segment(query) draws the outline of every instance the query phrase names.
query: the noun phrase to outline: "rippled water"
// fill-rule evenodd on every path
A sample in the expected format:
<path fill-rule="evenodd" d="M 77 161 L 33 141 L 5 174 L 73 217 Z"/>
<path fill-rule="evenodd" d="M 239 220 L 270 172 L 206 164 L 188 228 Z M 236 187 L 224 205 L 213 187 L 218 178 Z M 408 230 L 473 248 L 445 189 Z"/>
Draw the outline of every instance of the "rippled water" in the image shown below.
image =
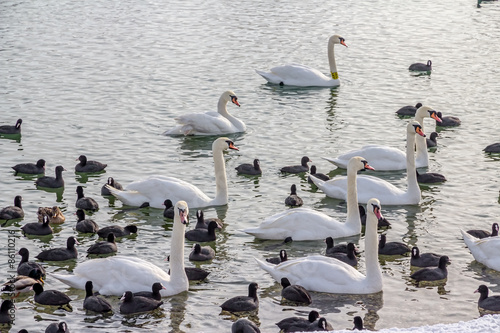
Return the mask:
<path fill-rule="evenodd" d="M 500 48 L 499 2 L 486 2 L 478 9 L 475 1 L 374 1 L 370 2 L 332 1 L 168 1 L 127 1 L 3 1 L 0 5 L 0 103 L 0 124 L 14 124 L 18 117 L 24 119 L 21 139 L 0 138 L 0 207 L 11 205 L 15 195 L 21 194 L 26 215 L 23 221 L 5 225 L 0 232 L 2 280 L 8 279 L 8 231 L 17 232 L 15 248 L 28 247 L 33 256 L 43 249 L 63 245 L 67 237 L 74 234 L 76 185 L 84 185 L 86 195 L 96 198 L 102 208 L 93 217 L 101 226 L 137 224 L 139 235 L 119 241 L 119 253 L 140 256 L 167 268 L 165 258 L 170 248 L 171 222 L 164 220 L 161 210 L 149 209 L 120 213 L 121 203 L 100 196 L 100 189 L 109 175 L 125 185 L 151 174 L 173 175 L 192 182 L 212 196 L 215 190 L 211 145 L 214 138 L 173 138 L 160 135 L 174 124 L 173 117 L 186 113 L 215 110 L 221 92 L 234 89 L 242 108 L 229 107 L 229 111 L 247 123 L 248 132 L 230 136 L 241 151 L 225 154 L 230 198 L 228 206 L 205 209 L 205 215 L 222 217 L 226 225 L 213 244 L 218 258 L 202 267 L 212 272 L 204 283 L 192 284 L 188 292 L 164 299 L 163 311 L 137 316 L 88 316 L 82 308 L 84 292 L 72 289 L 50 277 L 50 273 L 71 270 L 76 264 L 49 264 L 46 288 L 64 290 L 74 299 L 72 312 L 36 305 L 29 293 L 16 298 L 16 320 L 12 330 L 39 331 L 51 322 L 65 320 L 74 332 L 147 331 L 228 331 L 233 319 L 220 314 L 219 304 L 232 296 L 246 294 L 248 282 L 259 282 L 260 310 L 253 318 L 264 331 L 278 331 L 274 323 L 286 317 L 318 309 L 336 329 L 351 328 L 353 316 L 362 315 L 370 328 L 405 327 L 478 318 L 476 287 L 485 283 L 498 294 L 500 274 L 475 262 L 461 239 L 459 228 L 489 229 L 500 214 L 498 156 L 488 156 L 481 151 L 487 145 L 499 141 L 498 129 Z M 279 248 L 270 253 L 265 247 L 278 242 L 257 240 L 239 230 L 260 224 L 266 216 L 285 210 L 284 201 L 291 184 L 296 184 L 306 205 L 343 220 L 346 203 L 330 199 L 307 183 L 305 176 L 279 174 L 280 166 L 298 163 L 303 154 L 309 156 L 320 171 L 334 176 L 345 173 L 322 159 L 373 142 L 405 149 L 404 121 L 393 114 L 400 106 L 421 102 L 462 120 L 461 127 L 439 129 L 438 147 L 430 152 L 430 171 L 445 174 L 447 183 L 423 187 L 421 205 L 383 207 L 383 213 L 392 223 L 387 238 L 419 246 L 420 250 L 448 254 L 452 261 L 445 286 L 418 288 L 409 282 L 409 258 L 381 258 L 384 280 L 384 293 L 367 296 L 349 296 L 314 293 L 311 307 L 280 306 L 280 286 L 252 260 L 277 255 Z M 305 63 L 327 73 L 326 43 L 330 34 L 342 34 L 350 48 L 335 48 L 341 86 L 334 89 L 294 89 L 268 85 L 254 71 L 289 62 Z M 15 177 L 10 167 L 20 162 L 33 162 L 42 157 L 47 161 L 47 175 L 59 164 L 66 166 L 64 194 L 36 190 L 32 178 Z M 53 236 L 44 238 L 23 237 L 18 231 L 22 224 L 35 221 L 38 206 L 59 205 L 68 219 Z M 84 177 L 73 173 L 76 158 L 81 154 L 109 164 L 106 173 Z M 324 242 L 292 242 L 284 246 L 291 258 L 324 251 Z M 237 176 L 233 167 L 259 158 L 264 171 L 261 177 Z M 407 71 L 409 64 L 433 59 L 433 74 L 417 76 Z M 79 235 L 79 262 L 87 261 L 84 252 L 97 238 Z M 405 173 L 391 172 L 376 174 L 404 188 Z M 435 129 L 431 121 L 425 125 L 427 134 Z M 353 239 L 364 249 L 363 235 Z M 364 255 L 358 268 L 364 273 Z M 186 258 L 192 244 L 185 243 Z"/>

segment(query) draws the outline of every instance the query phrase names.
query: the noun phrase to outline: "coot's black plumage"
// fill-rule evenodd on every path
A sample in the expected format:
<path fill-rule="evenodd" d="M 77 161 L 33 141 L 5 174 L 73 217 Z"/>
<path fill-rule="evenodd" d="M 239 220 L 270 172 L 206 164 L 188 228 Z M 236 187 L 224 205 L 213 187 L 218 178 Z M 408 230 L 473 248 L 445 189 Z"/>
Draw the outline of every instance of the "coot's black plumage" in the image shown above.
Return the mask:
<path fill-rule="evenodd" d="M 112 195 L 108 188 L 105 186 L 108 185 L 119 190 L 123 190 L 123 186 L 119 183 L 116 181 L 115 181 L 113 177 L 108 177 L 107 183 L 101 187 L 101 195 Z"/>
<path fill-rule="evenodd" d="M 78 185 L 76 190 L 77 196 L 77 200 L 75 204 L 76 207 L 80 209 L 88 210 L 92 211 L 100 209 L 98 204 L 94 199 L 89 197 L 85 197 L 84 194 L 83 187 Z"/>
<path fill-rule="evenodd" d="M 466 232 L 477 238 L 481 238 L 480 239 L 494 236 L 498 236 L 499 228 L 499 227 L 498 223 L 493 223 L 492 226 L 492 231 L 490 232 L 485 230 L 475 229 L 469 230 Z"/>
<path fill-rule="evenodd" d="M 42 223 L 36 222 L 28 223 L 24 225 L 21 229 L 22 230 L 24 234 L 35 235 L 39 235 L 39 236 L 52 234 L 53 230 L 50 225 L 49 217 L 46 214 L 43 218 L 43 222 Z"/>
<path fill-rule="evenodd" d="M 433 253 L 420 253 L 419 248 L 415 246 L 415 247 L 412 248 L 411 253 L 410 265 L 412 266 L 419 267 L 436 267 L 439 265 L 439 261 L 442 256 L 442 255 L 437 254 Z"/>
<path fill-rule="evenodd" d="M 36 262 L 30 261 L 29 260 L 29 250 L 26 248 L 21 248 L 17 253 L 21 256 L 21 260 L 18 265 L 17 270 L 17 274 L 19 275 L 23 275 L 28 276 L 30 272 L 34 269 L 38 269 L 42 273 L 42 277 L 46 275 L 46 272 L 42 265 Z"/>
<path fill-rule="evenodd" d="M 417 271 L 410 275 L 410 277 L 418 282 L 423 281 L 434 281 L 441 280 L 447 278 L 448 272 L 446 267 L 449 261 L 449 256 L 441 256 L 437 267 L 429 267 L 423 268 Z"/>
<path fill-rule="evenodd" d="M 291 184 L 290 194 L 285 200 L 285 205 L 293 207 L 303 206 L 303 200 L 297 195 L 296 190 L 296 186 L 294 183 L 292 186 Z"/>
<path fill-rule="evenodd" d="M 14 318 L 12 317 L 11 316 L 9 312 L 11 308 L 15 308 L 15 307 L 14 303 L 10 300 L 8 299 L 3 301 L 0 307 L 0 324 L 10 324 L 12 323 Z"/>
<path fill-rule="evenodd" d="M 236 296 L 229 299 L 224 302 L 221 306 L 222 310 L 233 312 L 242 312 L 253 311 L 259 308 L 259 300 L 257 294 L 258 284 L 254 282 L 249 284 L 248 291 L 248 296 Z"/>
<path fill-rule="evenodd" d="M 353 330 L 365 330 L 363 323 L 363 319 L 359 316 L 355 316 L 353 319 L 354 325 Z"/>
<path fill-rule="evenodd" d="M 324 181 L 326 181 L 330 180 L 330 177 L 322 173 L 318 173 L 315 165 L 311 165 L 310 171 L 310 175 L 308 177 L 308 183 L 309 183 L 313 184 L 313 180 L 312 182 L 311 177 L 315 177 L 320 179 Z"/>
<path fill-rule="evenodd" d="M 387 235 L 384 234 L 380 235 L 379 248 L 379 254 L 388 255 L 403 255 L 406 253 L 411 251 L 411 249 L 405 244 L 401 242 L 387 242 L 386 240 L 386 236 Z"/>
<path fill-rule="evenodd" d="M 308 291 L 303 287 L 299 285 L 292 285 L 286 276 L 281 279 L 281 284 L 283 288 L 281 294 L 282 297 L 289 301 L 299 303 L 308 304 L 308 305 L 312 303 L 312 298 Z"/>
<path fill-rule="evenodd" d="M 112 225 L 100 229 L 97 233 L 98 233 L 99 237 L 103 238 L 107 238 L 110 233 L 114 233 L 116 239 L 121 237 L 128 236 L 133 233 L 137 233 L 138 229 L 137 226 L 133 225 L 129 225 L 124 227 L 117 225 Z"/>
<path fill-rule="evenodd" d="M 426 138 L 426 143 L 428 148 L 436 147 L 437 145 L 437 137 L 439 137 L 439 134 L 436 132 L 432 132 L 429 137 L 430 138 Z"/>
<path fill-rule="evenodd" d="M 61 261 L 73 259 L 76 259 L 78 255 L 78 252 L 74 244 L 79 244 L 74 236 L 70 236 L 67 240 L 67 246 L 64 248 L 57 248 L 45 250 L 41 252 L 35 257 L 43 261 Z"/>
<path fill-rule="evenodd" d="M 13 219 L 24 218 L 24 212 L 22 206 L 22 196 L 18 195 L 14 198 L 14 206 L 9 206 L 5 207 L 0 210 L 0 220 L 9 220 Z"/>
<path fill-rule="evenodd" d="M 47 176 L 39 177 L 35 182 L 36 186 L 40 187 L 49 188 L 59 188 L 64 187 L 64 181 L 62 176 L 62 172 L 65 171 L 64 167 L 60 166 L 56 166 L 55 171 L 55 177 Z"/>
<path fill-rule="evenodd" d="M 309 169 L 309 167 L 307 163 L 312 161 L 306 156 L 303 156 L 301 160 L 301 164 L 299 165 L 286 166 L 281 168 L 280 171 L 283 173 L 298 173 L 307 172 Z"/>
<path fill-rule="evenodd" d="M 159 301 L 154 299 L 141 296 L 134 296 L 131 291 L 126 291 L 123 295 L 121 299 L 122 302 L 120 306 L 120 312 L 124 314 L 129 314 L 145 312 L 151 311 L 156 309 L 160 307 L 163 303 L 163 301 Z"/>
<path fill-rule="evenodd" d="M 364 226 L 366 226 L 366 220 L 367 216 L 365 208 L 361 205 L 358 205 L 359 212 L 360 214 L 361 224 Z M 378 228 L 381 228 L 388 227 L 391 225 L 389 221 L 384 217 L 382 217 L 378 219 Z"/>
<path fill-rule="evenodd" d="M 106 167 L 108 165 L 97 161 L 87 160 L 87 158 L 85 155 L 81 155 L 75 160 L 77 160 L 81 161 L 75 166 L 75 170 L 76 172 L 85 173 L 90 173 L 103 171 Z"/>
<path fill-rule="evenodd" d="M 416 169 L 417 181 L 420 183 L 441 183 L 447 181 L 447 180 L 444 175 L 437 173 L 419 173 Z"/>
<path fill-rule="evenodd" d="M 287 254 L 286 250 L 282 249 L 279 253 L 279 257 L 269 258 L 266 259 L 266 261 L 272 264 L 280 264 L 280 263 L 288 260 L 287 255 Z"/>
<path fill-rule="evenodd" d="M 259 159 L 254 159 L 253 164 L 246 163 L 240 165 L 235 168 L 239 174 L 254 175 L 261 175 L 262 171 L 260 167 L 260 163 Z"/>
<path fill-rule="evenodd" d="M 21 134 L 21 129 L 22 119 L 18 119 L 15 125 L 1 125 L 0 128 L 0 134 Z"/>
<path fill-rule="evenodd" d="M 204 218 L 204 214 L 202 210 L 197 210 L 196 214 L 197 218 L 197 224 L 195 225 L 195 229 L 208 229 L 208 225 L 209 225 L 211 221 L 215 221 L 217 223 L 217 227 L 221 230 L 223 223 L 220 219 L 216 218 Z"/>
<path fill-rule="evenodd" d="M 67 304 L 71 302 L 71 298 L 62 292 L 55 290 L 45 290 L 41 284 L 37 283 L 33 285 L 33 289 L 35 293 L 34 298 L 35 302 L 44 305 L 50 305 L 59 306 Z"/>
<path fill-rule="evenodd" d="M 211 221 L 209 224 L 208 229 L 194 229 L 190 230 L 185 233 L 185 237 L 190 241 L 203 242 L 215 241 L 216 239 L 215 228 L 216 230 L 218 226 L 215 221 Z"/>
<path fill-rule="evenodd" d="M 453 127 L 458 126 L 461 124 L 461 120 L 457 117 L 453 116 L 445 116 L 443 117 L 441 112 L 437 112 L 438 117 L 443 121 L 440 122 L 436 121 L 436 126 L 447 127 Z"/>
<path fill-rule="evenodd" d="M 211 260 L 215 258 L 215 251 L 209 246 L 203 246 L 203 248 L 200 244 L 196 243 L 193 247 L 193 248 L 189 255 L 189 260 L 196 261 L 206 261 Z"/>
<path fill-rule="evenodd" d="M 400 108 L 396 113 L 397 114 L 400 116 L 409 116 L 414 117 L 418 108 L 422 107 L 422 103 L 418 103 L 414 106 L 408 105 Z"/>
<path fill-rule="evenodd" d="M 65 322 L 61 322 L 59 323 L 52 323 L 46 327 L 45 333 L 68 333 L 70 332 Z"/>
<path fill-rule="evenodd" d="M 246 318 L 240 318 L 232 324 L 231 329 L 231 333 L 259 333 L 261 332 L 259 328 L 255 323 L 250 320 Z"/>
<path fill-rule="evenodd" d="M 87 310 L 95 312 L 108 312 L 112 310 L 112 306 L 106 299 L 93 295 L 93 285 L 92 281 L 87 281 L 85 285 L 86 295 L 83 303 L 83 307 Z"/>
<path fill-rule="evenodd" d="M 279 327 L 279 328 L 285 332 L 291 332 L 304 330 L 308 328 L 310 324 L 316 321 L 320 316 L 318 312 L 313 310 L 308 313 L 308 318 L 294 317 L 289 317 L 282 320 L 275 324 Z"/>
<path fill-rule="evenodd" d="M 115 242 L 115 236 L 113 233 L 109 233 L 106 241 L 99 241 L 92 245 L 87 249 L 87 253 L 96 255 L 101 254 L 108 254 L 112 253 L 117 252 L 117 246 Z"/>
<path fill-rule="evenodd" d="M 485 285 L 480 285 L 478 289 L 474 292 L 479 293 L 480 293 L 480 297 L 478 301 L 478 307 L 485 310 L 492 311 L 500 311 L 500 296 L 488 296 L 489 292 L 488 287 Z"/>
<path fill-rule="evenodd" d="M 410 65 L 408 69 L 411 71 L 431 71 L 432 69 L 432 61 L 430 60 L 428 60 L 426 64 L 422 63 L 415 63 Z"/>
<path fill-rule="evenodd" d="M 78 232 L 85 233 L 95 233 L 99 231 L 99 227 L 97 223 L 94 220 L 85 218 L 85 213 L 82 209 L 78 209 L 76 213 L 77 215 L 78 220 L 76 224 L 75 228 Z"/>
<path fill-rule="evenodd" d="M 163 289 L 167 289 L 159 282 L 155 282 L 152 286 L 152 291 L 142 291 L 134 293 L 133 292 L 134 297 L 136 296 L 140 296 L 157 300 L 161 300 L 162 297 L 160 291 Z"/>
<path fill-rule="evenodd" d="M 27 163 L 17 164 L 11 168 L 15 170 L 15 174 L 21 173 L 22 174 L 44 174 L 45 170 L 45 163 L 46 163 L 44 159 L 40 159 L 35 163 Z"/>
<path fill-rule="evenodd" d="M 163 216 L 167 218 L 172 219 L 174 218 L 174 207 L 172 202 L 170 199 L 166 199 L 164 202 L 164 204 L 165 208 L 163 212 Z"/>
<path fill-rule="evenodd" d="M 335 258 L 348 264 L 352 266 L 357 266 L 358 261 L 356 255 L 356 249 L 355 244 L 351 242 L 347 244 L 347 253 L 339 252 L 334 252 L 326 255 L 333 258 Z"/>
<path fill-rule="evenodd" d="M 498 143 L 494 143 L 489 145 L 483 149 L 484 152 L 489 153 L 500 153 L 500 142 Z"/>
<path fill-rule="evenodd" d="M 326 245 L 327 245 L 325 253 L 326 257 L 327 256 L 336 252 L 347 253 L 347 244 L 345 243 L 334 245 L 334 241 L 332 237 L 327 237 L 325 240 Z"/>

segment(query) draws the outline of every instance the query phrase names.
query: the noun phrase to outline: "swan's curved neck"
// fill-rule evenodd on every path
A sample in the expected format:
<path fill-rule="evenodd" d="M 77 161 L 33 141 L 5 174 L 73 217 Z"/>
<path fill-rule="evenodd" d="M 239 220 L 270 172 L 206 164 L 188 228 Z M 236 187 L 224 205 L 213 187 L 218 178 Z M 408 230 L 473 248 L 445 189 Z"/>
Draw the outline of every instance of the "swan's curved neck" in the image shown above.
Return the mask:
<path fill-rule="evenodd" d="M 170 256 L 170 271 L 171 281 L 184 281 L 188 283 L 188 280 L 185 272 L 184 259 L 184 239 L 185 227 L 180 220 L 180 218 L 177 213 L 174 218 L 173 228 L 171 241 Z"/>
<path fill-rule="evenodd" d="M 407 161 L 407 180 L 408 186 L 407 193 L 418 195 L 419 199 L 421 194 L 420 189 L 418 185 L 416 173 L 415 154 L 415 141 L 416 133 L 408 133 L 407 136 L 406 159 Z"/>
<path fill-rule="evenodd" d="M 428 165 L 428 159 L 429 161 L 427 147 L 426 138 L 419 135 L 416 135 L 416 159 L 425 165 Z M 419 122 L 421 124 L 422 130 L 425 134 L 424 125 L 424 117 L 416 115 L 415 120 Z"/>
<path fill-rule="evenodd" d="M 377 281 L 382 282 L 382 274 L 381 269 L 379 264 L 378 253 L 378 241 L 377 228 L 378 222 L 376 216 L 372 213 L 368 212 L 366 224 L 365 246 L 366 274 L 366 278 L 372 281 Z M 367 210 L 372 209 L 372 207 L 367 207 Z"/>
<path fill-rule="evenodd" d="M 227 175 L 226 177 L 225 163 L 222 149 L 215 149 L 213 152 L 214 167 L 215 171 L 216 189 L 216 196 L 212 203 L 215 205 L 222 205 L 227 204 L 228 200 Z"/>
<path fill-rule="evenodd" d="M 347 175 L 347 215 L 346 224 L 356 228 L 358 233 L 362 232 L 361 231 L 361 223 L 359 210 L 358 206 L 357 189 L 357 169 L 355 165 L 349 165 Z"/>
<path fill-rule="evenodd" d="M 229 114 L 227 110 L 227 105 L 228 101 L 222 96 L 219 98 L 218 105 L 218 113 L 219 113 L 224 116 L 230 115 Z"/>
<path fill-rule="evenodd" d="M 328 57 L 330 70 L 332 78 L 332 79 L 337 80 L 338 78 L 337 68 L 335 59 L 334 50 L 334 45 L 335 45 L 332 40 L 329 40 L 328 47 Z"/>

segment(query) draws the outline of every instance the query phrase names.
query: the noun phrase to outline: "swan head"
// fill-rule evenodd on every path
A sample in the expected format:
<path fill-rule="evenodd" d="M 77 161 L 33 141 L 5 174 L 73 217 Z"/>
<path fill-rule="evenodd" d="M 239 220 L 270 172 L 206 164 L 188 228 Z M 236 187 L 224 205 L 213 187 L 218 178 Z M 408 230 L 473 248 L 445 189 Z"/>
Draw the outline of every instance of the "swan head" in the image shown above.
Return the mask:
<path fill-rule="evenodd" d="M 220 137 L 213 142 L 212 149 L 213 151 L 220 150 L 228 150 L 226 149 L 240 150 L 234 145 L 233 141 L 226 137 Z"/>
<path fill-rule="evenodd" d="M 427 137 L 426 136 L 423 131 L 422 128 L 421 124 L 417 121 L 414 120 L 409 123 L 407 127 L 407 132 L 410 134 L 417 134 L 423 137 Z"/>
<path fill-rule="evenodd" d="M 418 108 L 415 115 L 415 118 L 420 117 L 422 118 L 429 117 L 437 121 L 438 122 L 442 122 L 441 118 L 439 117 L 437 112 L 430 107 L 428 106 L 423 105 Z"/>
<path fill-rule="evenodd" d="M 222 96 L 225 101 L 227 102 L 231 102 L 236 105 L 240 107 L 240 105 L 238 101 L 238 99 L 236 95 L 233 91 L 229 90 L 225 92 L 224 92 Z"/>
<path fill-rule="evenodd" d="M 339 35 L 334 35 L 330 37 L 329 42 L 335 44 L 340 44 L 346 47 L 348 47 L 345 42 L 345 39 Z"/>
<path fill-rule="evenodd" d="M 189 211 L 187 203 L 184 201 L 178 201 L 175 206 L 174 209 L 174 214 L 179 217 L 182 224 L 188 224 L 188 215 Z"/>
<path fill-rule="evenodd" d="M 353 156 L 349 161 L 348 165 L 348 169 L 352 169 L 357 171 L 372 170 L 376 170 L 371 166 L 369 165 L 367 159 L 366 161 L 363 157 L 357 156 Z"/>
<path fill-rule="evenodd" d="M 375 215 L 377 219 L 377 221 L 383 217 L 381 213 L 381 207 L 379 199 L 373 198 L 369 200 L 367 204 L 367 211 L 370 213 Z"/>

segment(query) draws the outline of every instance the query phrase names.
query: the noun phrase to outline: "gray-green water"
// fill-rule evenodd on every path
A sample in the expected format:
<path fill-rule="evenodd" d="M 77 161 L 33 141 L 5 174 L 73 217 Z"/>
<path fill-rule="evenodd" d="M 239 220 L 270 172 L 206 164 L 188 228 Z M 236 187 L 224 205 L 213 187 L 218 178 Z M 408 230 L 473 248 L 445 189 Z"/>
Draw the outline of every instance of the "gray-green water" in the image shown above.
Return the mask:
<path fill-rule="evenodd" d="M 75 265 L 49 265 L 46 287 L 66 291 L 73 299 L 73 312 L 37 306 L 29 293 L 18 298 L 14 333 L 22 328 L 38 332 L 54 321 L 65 320 L 74 332 L 149 331 L 229 331 L 231 318 L 221 315 L 219 305 L 231 296 L 246 294 L 248 282 L 259 282 L 260 309 L 255 319 L 264 331 L 277 331 L 275 321 L 316 308 L 336 329 L 351 328 L 353 316 L 361 315 L 374 329 L 454 322 L 478 317 L 476 288 L 483 283 L 499 293 L 500 274 L 475 262 L 461 239 L 459 228 L 488 229 L 499 217 L 499 157 L 484 155 L 482 148 L 499 140 L 498 130 L 500 47 L 499 2 L 484 3 L 479 9 L 474 1 L 282 1 L 158 1 L 140 2 L 128 1 L 3 1 L 0 5 L 0 124 L 14 124 L 18 117 L 24 120 L 21 140 L 0 139 L 0 207 L 11 205 L 16 194 L 24 197 L 25 220 L 4 226 L 0 231 L 2 281 L 8 279 L 8 231 L 16 231 L 15 248 L 28 247 L 33 257 L 44 248 L 62 246 L 74 232 L 76 185 L 84 185 L 86 195 L 94 197 L 102 207 L 93 217 L 101 226 L 137 224 L 139 235 L 119 241 L 119 253 L 145 258 L 167 269 L 171 226 L 156 209 L 119 213 L 122 204 L 100 196 L 100 189 L 110 175 L 124 185 L 152 174 L 172 175 L 192 182 L 212 196 L 215 190 L 211 145 L 214 138 L 170 138 L 160 134 L 174 125 L 173 117 L 191 112 L 215 111 L 220 93 L 231 88 L 238 96 L 241 108 L 229 105 L 229 111 L 246 123 L 248 132 L 230 136 L 241 151 L 226 154 L 229 195 L 229 205 L 205 210 L 206 217 L 219 216 L 227 224 L 214 243 L 217 259 L 201 266 L 212 273 L 204 283 L 192 284 L 188 292 L 166 299 L 161 312 L 131 317 L 86 315 L 82 307 L 84 292 L 70 288 L 50 277 L 50 272 L 65 272 Z M 450 255 L 449 277 L 444 287 L 417 288 L 409 282 L 409 258 L 383 259 L 384 293 L 370 297 L 352 297 L 314 293 L 311 307 L 280 306 L 280 286 L 252 260 L 277 255 L 279 248 L 270 253 L 265 247 L 277 242 L 257 240 L 239 230 L 260 224 L 265 217 L 286 209 L 284 202 L 291 184 L 296 184 L 306 205 L 343 220 L 346 203 L 330 199 L 307 183 L 305 176 L 281 175 L 278 168 L 299 162 L 301 156 L 308 155 L 321 173 L 344 174 L 320 157 L 335 155 L 373 142 L 405 149 L 405 121 L 393 114 L 400 106 L 421 102 L 462 120 L 461 127 L 439 130 L 438 148 L 430 152 L 430 171 L 442 173 L 449 179 L 442 185 L 422 186 L 422 202 L 419 206 L 383 207 L 383 213 L 392 223 L 387 238 L 419 246 L 421 250 Z M 293 89 L 267 85 L 254 71 L 290 62 L 304 63 L 328 73 L 326 48 L 329 35 L 342 34 L 350 48 L 335 48 L 341 86 L 334 89 Z M 60 195 L 35 189 L 33 180 L 14 176 L 11 166 L 23 162 L 33 162 L 40 158 L 47 160 L 47 175 L 52 175 L 55 165 L 64 165 L 65 191 Z M 37 207 L 59 205 L 68 219 L 53 236 L 44 239 L 21 236 L 19 226 L 36 220 Z M 86 179 L 74 174 L 75 159 L 81 154 L 109 164 L 106 172 Z M 293 242 L 284 246 L 291 258 L 324 251 L 324 242 Z M 259 157 L 264 172 L 260 178 L 238 176 L 233 167 Z M 409 64 L 433 59 L 432 75 L 416 76 L 407 71 Z M 78 235 L 80 255 L 77 262 L 88 260 L 83 253 L 97 238 Z M 405 173 L 390 172 L 377 174 L 404 188 Z M 425 125 L 427 134 L 435 129 L 431 121 Z M 363 250 L 363 235 L 355 240 Z M 364 272 L 364 255 L 358 268 Z M 186 242 L 186 258 L 192 244 Z"/>

